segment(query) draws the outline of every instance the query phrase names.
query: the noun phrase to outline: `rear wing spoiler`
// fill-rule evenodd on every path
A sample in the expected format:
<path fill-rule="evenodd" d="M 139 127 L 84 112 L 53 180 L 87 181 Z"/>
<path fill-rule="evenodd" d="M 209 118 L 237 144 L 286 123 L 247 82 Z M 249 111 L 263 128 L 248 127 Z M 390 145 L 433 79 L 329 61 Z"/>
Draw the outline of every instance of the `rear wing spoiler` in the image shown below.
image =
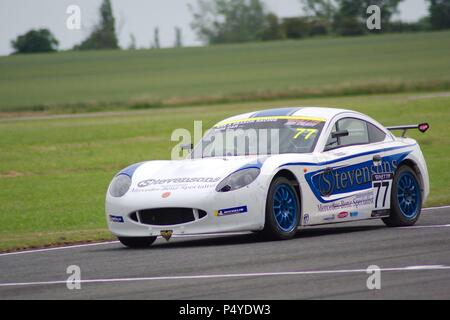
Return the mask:
<path fill-rule="evenodd" d="M 428 123 L 420 123 L 422 124 L 414 125 L 408 125 L 396 126 L 386 127 L 389 131 L 402 130 L 403 130 L 402 137 L 405 137 L 407 130 L 412 129 L 418 129 L 420 132 L 425 133 L 430 127 Z"/>

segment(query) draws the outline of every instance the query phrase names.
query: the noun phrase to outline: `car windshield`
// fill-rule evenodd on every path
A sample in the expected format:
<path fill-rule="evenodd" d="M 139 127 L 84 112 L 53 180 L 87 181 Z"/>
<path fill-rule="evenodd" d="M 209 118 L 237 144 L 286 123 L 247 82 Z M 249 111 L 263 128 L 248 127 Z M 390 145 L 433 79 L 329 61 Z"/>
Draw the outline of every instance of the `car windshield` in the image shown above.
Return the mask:
<path fill-rule="evenodd" d="M 294 153 L 307 153 L 312 152 L 326 120 L 321 118 L 306 117 L 287 116 L 283 117 L 264 117 L 244 119 L 225 122 L 220 123 L 207 132 L 200 143 L 196 146 L 193 152 L 193 157 L 197 158 L 233 156 L 262 155 Z"/>

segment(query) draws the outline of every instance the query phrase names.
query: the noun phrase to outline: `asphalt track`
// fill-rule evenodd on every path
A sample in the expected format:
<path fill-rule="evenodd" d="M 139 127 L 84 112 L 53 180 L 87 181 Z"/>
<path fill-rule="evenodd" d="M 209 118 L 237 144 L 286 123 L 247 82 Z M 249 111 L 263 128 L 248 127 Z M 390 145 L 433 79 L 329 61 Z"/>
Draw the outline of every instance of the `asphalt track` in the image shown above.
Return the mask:
<path fill-rule="evenodd" d="M 308 228 L 301 231 L 294 240 L 278 242 L 263 242 L 254 234 L 241 234 L 218 236 L 175 238 L 168 242 L 159 238 L 153 247 L 143 250 L 132 250 L 124 248 L 117 242 L 59 248 L 0 255 L 0 299 L 339 299 L 450 299 L 450 207 L 423 210 L 420 221 L 415 227 L 403 228 L 387 228 L 378 220 Z M 67 269 L 71 264 L 81 268 L 81 290 L 69 290 L 66 285 Z M 369 275 L 366 270 L 371 264 L 381 267 L 381 290 L 369 290 L 366 285 Z"/>

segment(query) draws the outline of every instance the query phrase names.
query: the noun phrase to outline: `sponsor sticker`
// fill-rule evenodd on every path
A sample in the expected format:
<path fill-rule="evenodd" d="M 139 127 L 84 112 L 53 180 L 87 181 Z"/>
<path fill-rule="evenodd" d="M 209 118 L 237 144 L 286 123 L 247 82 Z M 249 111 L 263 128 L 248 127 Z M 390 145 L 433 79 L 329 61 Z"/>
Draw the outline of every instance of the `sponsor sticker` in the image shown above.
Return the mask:
<path fill-rule="evenodd" d="M 390 210 L 388 209 L 383 209 L 381 210 L 376 210 L 372 211 L 371 216 L 373 218 L 389 217 L 390 215 Z"/>
<path fill-rule="evenodd" d="M 350 217 L 353 218 L 358 217 L 359 216 L 359 212 L 353 211 L 355 212 L 350 212 Z"/>
<path fill-rule="evenodd" d="M 348 212 L 341 212 L 338 214 L 338 218 L 341 219 L 348 217 Z"/>
<path fill-rule="evenodd" d="M 156 179 L 149 179 L 141 181 L 136 185 L 140 188 L 145 188 L 150 186 L 159 185 L 164 185 L 185 184 L 208 183 L 214 183 L 218 182 L 222 178 L 218 177 L 185 177 L 183 178 L 178 178 Z"/>
<path fill-rule="evenodd" d="M 323 220 L 326 221 L 331 221 L 335 220 L 335 216 L 333 215 L 329 215 L 331 216 L 324 217 Z"/>
<path fill-rule="evenodd" d="M 242 207 L 237 207 L 224 209 L 220 209 L 215 211 L 215 216 L 225 216 L 239 214 L 247 213 L 248 211 L 247 206 L 240 206 Z"/>
<path fill-rule="evenodd" d="M 165 192 L 160 196 L 165 199 L 166 198 L 168 198 L 171 194 L 171 192 Z"/>
<path fill-rule="evenodd" d="M 124 223 L 124 218 L 121 216 L 119 216 L 109 215 L 109 219 L 111 222 L 118 223 Z"/>
<path fill-rule="evenodd" d="M 323 212 L 327 212 L 341 210 L 350 210 L 353 208 L 372 207 L 374 202 L 374 198 L 373 191 L 372 190 L 356 195 L 355 196 L 333 202 L 326 204 L 318 204 L 318 211 Z"/>
<path fill-rule="evenodd" d="M 305 214 L 304 217 L 304 225 L 307 225 L 309 223 L 310 219 L 310 218 L 309 214 Z"/>
<path fill-rule="evenodd" d="M 169 241 L 173 234 L 173 230 L 162 230 L 161 229 L 160 234 L 166 241 Z"/>
<path fill-rule="evenodd" d="M 372 177 L 372 181 L 377 181 L 392 180 L 393 178 L 393 173 L 381 173 L 377 174 L 373 174 Z"/>
<path fill-rule="evenodd" d="M 376 187 L 372 183 L 391 181 L 393 177 L 393 173 L 401 162 L 409 153 L 409 151 L 389 156 L 383 157 L 379 164 L 375 164 L 373 160 L 370 160 L 355 164 L 324 168 L 317 171 L 308 172 L 305 176 L 307 182 L 314 194 L 321 203 L 326 203 L 330 200 L 336 201 L 346 198 L 346 194 L 364 190 L 372 190 Z M 331 196 L 342 196 L 342 199 L 327 199 Z M 383 208 L 388 208 L 388 202 Z"/>

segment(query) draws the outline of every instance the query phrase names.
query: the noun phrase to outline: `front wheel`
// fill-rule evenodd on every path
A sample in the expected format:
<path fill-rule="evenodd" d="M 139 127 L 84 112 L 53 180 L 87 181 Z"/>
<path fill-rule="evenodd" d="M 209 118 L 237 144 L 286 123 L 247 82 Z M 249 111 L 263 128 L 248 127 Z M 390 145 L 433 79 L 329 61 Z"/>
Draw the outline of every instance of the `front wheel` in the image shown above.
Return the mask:
<path fill-rule="evenodd" d="M 283 177 L 278 177 L 273 180 L 270 186 L 266 203 L 266 209 L 265 226 L 263 232 L 263 234 L 266 238 L 276 240 L 284 240 L 293 238 L 295 236 L 300 219 L 300 204 L 298 196 L 293 183 L 289 180 Z"/>
<path fill-rule="evenodd" d="M 130 248 L 145 248 L 150 247 L 150 245 L 154 243 L 157 238 L 158 237 L 118 237 L 118 240 L 124 245 Z"/>
<path fill-rule="evenodd" d="M 394 227 L 410 226 L 415 224 L 419 218 L 422 207 L 422 196 L 419 181 L 417 175 L 411 167 L 404 165 L 399 167 L 394 177 L 391 196 L 391 212 L 389 217 L 381 219 L 387 226 Z"/>

